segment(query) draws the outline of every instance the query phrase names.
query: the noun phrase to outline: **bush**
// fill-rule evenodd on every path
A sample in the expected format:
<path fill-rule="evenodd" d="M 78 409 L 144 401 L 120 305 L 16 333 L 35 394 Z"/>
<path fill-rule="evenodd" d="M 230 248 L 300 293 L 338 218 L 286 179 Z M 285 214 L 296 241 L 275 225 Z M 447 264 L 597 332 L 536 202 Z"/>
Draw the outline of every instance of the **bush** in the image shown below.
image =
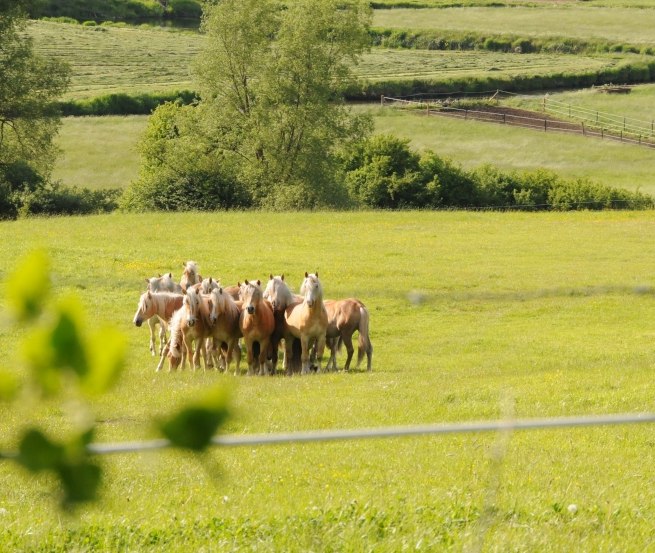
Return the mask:
<path fill-rule="evenodd" d="M 178 102 L 183 105 L 188 105 L 197 100 L 196 94 L 188 90 L 165 93 L 153 93 L 135 94 L 115 93 L 88 99 L 59 102 L 63 116 L 91 116 L 114 115 L 148 115 L 160 105 L 169 102 Z"/>

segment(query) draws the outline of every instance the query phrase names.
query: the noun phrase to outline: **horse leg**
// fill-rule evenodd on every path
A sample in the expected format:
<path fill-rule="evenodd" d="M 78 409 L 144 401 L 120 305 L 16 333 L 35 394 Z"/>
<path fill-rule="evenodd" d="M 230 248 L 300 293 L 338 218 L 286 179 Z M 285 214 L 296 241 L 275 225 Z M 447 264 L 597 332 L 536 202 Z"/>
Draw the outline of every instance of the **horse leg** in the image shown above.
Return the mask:
<path fill-rule="evenodd" d="M 156 356 L 155 341 L 155 326 L 157 325 L 157 321 L 156 317 L 152 317 L 147 320 L 150 336 L 149 348 L 152 356 Z"/>
<path fill-rule="evenodd" d="M 160 354 L 160 360 L 157 366 L 156 371 L 156 373 L 160 371 L 164 363 L 165 358 L 168 354 L 170 347 L 170 342 L 167 342 L 162 350 Z"/>
<path fill-rule="evenodd" d="M 167 341 L 167 332 L 166 323 L 162 320 L 160 318 L 160 326 L 159 335 L 160 341 L 159 354 L 161 355 Z"/>
<path fill-rule="evenodd" d="M 330 350 L 330 357 L 327 363 L 326 367 L 326 371 L 329 371 L 331 369 L 335 371 L 337 370 L 336 355 L 337 347 L 337 343 L 338 343 L 336 338 L 326 338 L 326 344 Z"/>
<path fill-rule="evenodd" d="M 248 375 L 253 375 L 254 356 L 253 352 L 254 344 L 252 341 L 248 340 L 246 342 L 247 355 L 248 369 Z"/>
<path fill-rule="evenodd" d="M 241 358 L 242 354 L 241 347 L 238 340 L 233 341 L 233 351 L 232 355 L 236 363 L 235 371 L 234 374 L 236 375 L 240 373 L 240 366 Z"/>
<path fill-rule="evenodd" d="M 347 352 L 347 359 L 344 368 L 345 372 L 350 370 L 350 364 L 353 356 L 354 350 L 352 339 L 352 334 L 349 334 L 345 331 L 342 335 L 342 340 L 346 348 Z"/>
<path fill-rule="evenodd" d="M 310 355 L 309 346 L 310 348 L 309 337 L 306 335 L 301 335 L 301 351 L 302 349 L 301 358 L 301 364 L 302 368 L 301 370 L 301 374 L 306 374 L 310 372 L 309 361 Z"/>
<path fill-rule="evenodd" d="M 258 360 L 259 368 L 258 373 L 261 377 L 267 374 L 267 360 L 269 352 L 270 342 L 269 338 L 264 340 L 260 341 L 260 348 Z"/>
<path fill-rule="evenodd" d="M 326 344 L 326 336 L 323 332 L 316 340 L 316 354 L 317 372 L 322 372 L 321 366 L 325 348 Z"/>

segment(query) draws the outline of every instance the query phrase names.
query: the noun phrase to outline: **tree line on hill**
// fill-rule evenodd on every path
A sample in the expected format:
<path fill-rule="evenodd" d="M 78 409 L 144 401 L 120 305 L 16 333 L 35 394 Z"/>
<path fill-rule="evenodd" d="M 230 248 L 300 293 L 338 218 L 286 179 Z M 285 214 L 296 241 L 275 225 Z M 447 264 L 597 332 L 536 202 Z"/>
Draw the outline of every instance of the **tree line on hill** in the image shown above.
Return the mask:
<path fill-rule="evenodd" d="M 362 0 L 298 0 L 284 8 L 274 0 L 227 0 L 205 4 L 206 47 L 194 66 L 198 95 L 164 103 L 154 110 L 140 145 L 142 162 L 138 179 L 125 190 L 93 191 L 64 186 L 52 180 L 51 171 L 57 151 L 52 141 L 61 123 L 56 101 L 68 85 L 69 71 L 65 65 L 39 58 L 23 30 L 31 0 L 0 0 L 0 134 L 0 219 L 39 214 L 74 214 L 124 210 L 319 209 L 427 209 L 452 208 L 551 209 L 653 208 L 653 199 L 643 194 L 613 189 L 582 180 L 566 180 L 545 171 L 527 173 L 503 172 L 489 165 L 469 172 L 432 152 L 420 154 L 411 149 L 408 142 L 391 136 L 373 136 L 371 117 L 355 113 L 343 102 L 345 91 L 356 85 L 352 70 L 369 43 L 371 10 Z"/>

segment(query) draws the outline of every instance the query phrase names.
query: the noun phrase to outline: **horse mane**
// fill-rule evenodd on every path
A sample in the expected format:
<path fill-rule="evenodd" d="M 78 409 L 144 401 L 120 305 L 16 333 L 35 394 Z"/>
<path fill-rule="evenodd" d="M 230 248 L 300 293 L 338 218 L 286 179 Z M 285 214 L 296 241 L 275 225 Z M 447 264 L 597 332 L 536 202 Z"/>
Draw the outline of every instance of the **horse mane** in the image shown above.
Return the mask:
<path fill-rule="evenodd" d="M 283 308 L 285 308 L 296 300 L 294 294 L 284 280 L 284 276 L 273 276 L 268 281 L 274 283 L 277 290 L 277 295 L 281 305 L 283 304 Z"/>

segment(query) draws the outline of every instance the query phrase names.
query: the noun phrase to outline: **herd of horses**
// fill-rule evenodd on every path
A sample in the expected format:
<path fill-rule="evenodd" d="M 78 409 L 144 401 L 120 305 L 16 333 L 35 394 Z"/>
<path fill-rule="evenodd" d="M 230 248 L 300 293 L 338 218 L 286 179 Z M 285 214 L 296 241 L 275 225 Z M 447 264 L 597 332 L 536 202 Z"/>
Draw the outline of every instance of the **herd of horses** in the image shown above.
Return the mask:
<path fill-rule="evenodd" d="M 371 371 L 372 347 L 369 335 L 369 311 L 359 299 L 324 300 L 322 286 L 317 273 L 306 273 L 298 294 L 291 291 L 283 276 L 270 276 L 264 289 L 260 280 L 252 281 L 247 280 L 234 286 L 223 287 L 212 276 L 203 280 L 194 261 L 187 261 L 179 284 L 170 273 L 146 279 L 148 289 L 141 294 L 133 321 L 138 328 L 146 321 L 150 330 L 150 352 L 160 357 L 156 370 L 160 371 L 167 359 L 170 371 L 185 367 L 187 359 L 194 370 L 201 367 L 201 359 L 206 369 L 215 367 L 229 372 L 231 362 L 235 362 L 234 374 L 240 374 L 242 343 L 246 353 L 249 374 L 277 374 L 279 350 L 283 346 L 284 370 L 287 375 L 297 373 L 306 374 L 314 370 L 320 372 L 324 351 L 327 346 L 331 354 L 324 370 L 337 370 L 337 352 L 343 344 L 347 352 L 344 370 L 349 371 L 354 351 L 353 334 L 358 331 L 358 368 L 365 355 L 367 359 L 367 370 Z M 156 343 L 156 325 L 159 325 L 159 349 Z"/>

